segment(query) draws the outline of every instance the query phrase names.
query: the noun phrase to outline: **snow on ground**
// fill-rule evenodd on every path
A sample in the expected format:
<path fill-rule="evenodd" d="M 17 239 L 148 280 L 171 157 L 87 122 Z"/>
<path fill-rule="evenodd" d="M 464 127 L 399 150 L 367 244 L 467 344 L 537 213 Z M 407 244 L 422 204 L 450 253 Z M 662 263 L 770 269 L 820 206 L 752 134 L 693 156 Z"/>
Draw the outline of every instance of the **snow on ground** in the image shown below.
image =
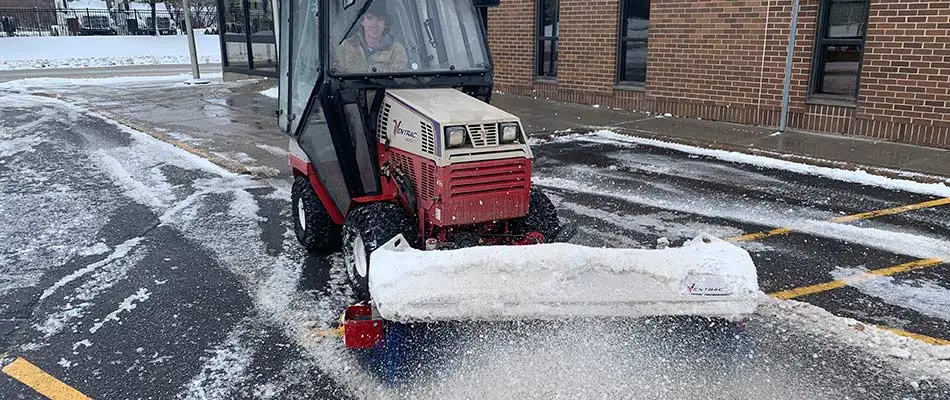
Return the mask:
<path fill-rule="evenodd" d="M 109 313 L 101 320 L 95 323 L 89 330 L 90 333 L 94 334 L 107 323 L 111 321 L 121 324 L 121 319 L 120 314 L 124 312 L 131 313 L 136 307 L 136 302 L 141 303 L 147 300 L 150 296 L 150 292 L 145 288 L 139 288 L 135 293 L 127 297 L 120 302 L 117 309 Z"/>
<path fill-rule="evenodd" d="M 854 171 L 824 167 L 729 151 L 709 149 L 673 143 L 660 140 L 630 136 L 607 130 L 601 130 L 591 134 L 569 135 L 553 139 L 553 141 L 602 141 L 640 144 L 681 151 L 687 153 L 708 156 L 725 161 L 742 163 L 752 165 L 817 176 L 848 182 L 944 197 L 950 197 L 950 179 L 947 184 L 937 183 L 924 183 L 881 176 L 868 173 L 864 171 Z"/>
<path fill-rule="evenodd" d="M 950 321 L 950 289 L 944 287 L 927 280 L 907 279 L 900 279 L 893 277 L 885 277 L 875 276 L 874 279 L 855 281 L 848 284 L 866 295 L 880 299 L 886 303 L 916 311 L 924 315 L 944 320 Z M 869 271 L 865 269 L 840 267 L 832 272 L 832 277 L 837 280 L 857 276 L 863 276 Z"/>
<path fill-rule="evenodd" d="M 819 340 L 829 340 L 850 346 L 858 351 L 865 352 L 892 362 L 890 363 L 895 369 L 904 373 L 912 379 L 929 379 L 950 382 L 950 346 L 929 344 L 876 327 L 867 325 L 850 318 L 838 317 L 819 307 L 803 302 L 791 300 L 781 300 L 764 297 L 759 308 L 759 314 L 779 322 L 782 329 L 804 332 L 814 336 Z"/>
<path fill-rule="evenodd" d="M 830 222 L 830 217 L 817 220 L 804 210 L 790 208 L 786 210 L 774 210 L 747 202 L 737 203 L 720 201 L 716 202 L 686 202 L 668 198 L 659 198 L 648 193 L 620 190 L 597 182 L 597 176 L 602 174 L 596 171 L 591 170 L 578 176 L 560 177 L 539 176 L 533 181 L 540 186 L 545 186 L 608 197 L 652 207 L 659 207 L 682 212 L 716 218 L 724 218 L 735 221 L 766 226 L 779 226 L 820 237 L 832 238 L 913 257 L 950 259 L 950 243 L 941 238 L 862 227 Z"/>
<path fill-rule="evenodd" d="M 259 93 L 265 96 L 272 98 L 277 99 L 279 95 L 279 88 L 277 87 L 273 87 L 260 92 Z"/>
<path fill-rule="evenodd" d="M 253 350 L 247 346 L 252 342 L 252 335 L 249 331 L 248 321 L 245 320 L 237 324 L 229 333 L 226 339 L 212 350 L 206 352 L 210 355 L 204 357 L 204 363 L 199 372 L 186 386 L 186 390 L 180 393 L 178 397 L 184 397 L 186 391 L 189 398 L 221 398 L 225 397 L 250 377 L 246 375 L 245 371 L 252 361 Z"/>
<path fill-rule="evenodd" d="M 16 37 L 3 39 L 3 51 L 0 51 L 0 70 L 40 69 L 47 68 L 76 68 L 130 65 L 191 64 L 187 35 L 175 35 L 173 36 L 70 36 L 48 37 Z M 218 35 L 196 35 L 195 40 L 198 63 L 220 63 L 220 45 Z"/>
<path fill-rule="evenodd" d="M 49 267 L 69 258 L 74 251 L 88 246 L 96 233 L 107 221 L 101 217 L 117 206 L 110 198 L 111 188 L 92 187 L 72 178 L 97 173 L 91 165 L 76 165 L 68 161 L 77 156 L 57 131 L 74 122 L 70 112 L 64 113 L 55 100 L 37 96 L 5 95 L 0 105 L 1 124 L 0 129 L 0 146 L 5 150 L 0 158 L 4 171 L 0 176 L 0 233 L 4 246 L 0 254 L 0 294 L 19 287 L 32 287 Z M 23 120 L 17 107 L 31 109 L 31 120 Z M 29 143 L 29 150 L 24 146 L 12 146 L 11 143 Z"/>

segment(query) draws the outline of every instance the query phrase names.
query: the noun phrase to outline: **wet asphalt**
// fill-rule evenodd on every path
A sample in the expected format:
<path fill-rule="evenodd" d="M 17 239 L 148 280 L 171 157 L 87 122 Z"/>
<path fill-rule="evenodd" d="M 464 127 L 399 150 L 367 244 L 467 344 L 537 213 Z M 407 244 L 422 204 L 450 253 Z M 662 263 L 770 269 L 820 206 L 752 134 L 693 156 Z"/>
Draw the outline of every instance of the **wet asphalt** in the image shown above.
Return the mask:
<path fill-rule="evenodd" d="M 950 397 L 948 383 L 900 373 L 901 360 L 863 352 L 831 337 L 812 335 L 791 322 L 765 315 L 752 319 L 740 335 L 707 327 L 701 321 L 657 320 L 500 324 L 451 324 L 407 327 L 399 366 L 410 373 L 396 382 L 387 382 L 380 357 L 347 352 L 334 338 L 320 337 L 318 328 L 330 326 L 349 299 L 338 256 L 306 254 L 297 247 L 290 228 L 288 178 L 249 180 L 206 165 L 177 149 L 155 145 L 95 117 L 43 99 L 20 100 L 0 106 L 3 140 L 17 145 L 3 148 L 0 164 L 4 245 L 0 302 L 0 352 L 6 352 L 3 365 L 20 356 L 93 398 L 382 398 L 555 398 L 895 398 L 938 399 Z M 598 140 L 540 142 L 536 147 L 538 184 L 550 194 L 564 219 L 579 224 L 575 243 L 611 247 L 650 247 L 661 236 L 678 244 L 701 231 L 731 237 L 797 223 L 927 201 L 935 197 L 726 162 L 653 147 Z M 925 257 L 926 247 L 902 250 L 899 240 L 950 244 L 950 208 L 945 206 L 852 223 L 857 230 L 838 234 L 824 226 L 742 243 L 758 265 L 761 289 L 767 293 L 831 281 L 837 269 L 886 267 Z M 949 340 L 950 322 L 940 316 L 940 302 L 925 307 L 866 288 L 847 287 L 798 298 L 843 317 Z M 950 289 L 946 264 L 898 275 L 887 289 L 926 286 L 934 293 Z M 39 398 L 33 390 L 5 375 L 0 377 L 0 392 L 7 398 Z M 876 236 L 861 237 L 861 228 L 873 228 Z"/>

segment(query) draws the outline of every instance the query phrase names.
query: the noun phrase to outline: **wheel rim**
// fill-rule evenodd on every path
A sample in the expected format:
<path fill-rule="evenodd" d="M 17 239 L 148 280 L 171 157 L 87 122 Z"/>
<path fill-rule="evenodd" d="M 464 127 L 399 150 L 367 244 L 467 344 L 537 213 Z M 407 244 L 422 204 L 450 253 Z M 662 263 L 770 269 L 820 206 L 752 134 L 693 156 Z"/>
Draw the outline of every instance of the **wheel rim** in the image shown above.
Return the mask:
<path fill-rule="evenodd" d="M 302 229 L 305 231 L 307 227 L 306 224 L 306 214 L 303 200 L 299 198 L 297 205 L 298 219 Z"/>
<path fill-rule="evenodd" d="M 364 278 L 367 276 L 368 264 L 366 257 L 363 239 L 362 239 L 361 235 L 357 235 L 353 241 L 351 250 L 354 258 L 354 264 L 356 272 L 359 276 Z"/>

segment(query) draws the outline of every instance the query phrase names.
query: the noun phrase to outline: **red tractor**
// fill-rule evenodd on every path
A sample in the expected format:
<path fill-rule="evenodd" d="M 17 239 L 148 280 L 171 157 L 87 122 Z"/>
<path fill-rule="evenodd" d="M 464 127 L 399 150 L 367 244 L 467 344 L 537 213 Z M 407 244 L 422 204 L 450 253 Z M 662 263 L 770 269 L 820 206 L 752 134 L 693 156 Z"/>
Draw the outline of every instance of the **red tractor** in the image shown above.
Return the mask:
<path fill-rule="evenodd" d="M 644 304 L 670 304 L 658 313 L 678 313 L 672 306 L 687 301 L 686 313 L 730 314 L 737 309 L 746 314 L 756 293 L 754 265 L 741 249 L 704 237 L 702 243 L 685 249 L 635 250 L 602 254 L 634 260 L 601 262 L 593 248 L 565 244 L 572 232 L 560 224 L 555 206 L 532 182 L 532 152 L 520 119 L 489 104 L 492 88 L 492 66 L 481 7 L 492 3 L 475 0 L 374 0 L 312 1 L 281 2 L 279 31 L 280 81 L 278 117 L 282 131 L 290 136 L 290 161 L 295 178 L 292 191 L 293 217 L 296 235 L 303 246 L 317 252 L 333 252 L 342 248 L 347 271 L 359 303 L 344 313 L 344 326 L 362 333 L 346 343 L 358 347 L 373 345 L 381 319 L 453 318 L 460 315 L 448 305 L 489 299 L 512 306 L 497 315 L 513 318 L 538 315 L 537 308 L 525 307 L 530 300 L 501 293 L 507 290 L 541 296 L 563 283 L 584 294 L 563 299 L 565 313 L 591 314 L 591 307 L 577 305 L 598 288 L 577 286 L 579 282 L 600 282 L 614 289 L 602 292 L 619 305 L 619 314 L 650 314 Z M 557 273 L 579 267 L 558 262 L 579 262 L 593 272 L 609 269 L 619 273 L 559 283 L 535 275 L 523 276 L 518 288 L 478 282 L 494 273 L 518 276 L 517 264 L 533 257 L 529 251 L 545 253 L 543 267 Z M 703 251 L 703 245 L 718 251 L 722 245 L 741 259 L 735 266 L 697 265 L 688 259 Z M 508 257 L 483 270 L 462 264 L 471 257 L 490 253 Z M 465 296 L 464 284 L 476 285 L 479 298 Z M 427 262 L 418 262 L 419 254 L 436 255 Z M 730 269 L 740 268 L 739 277 L 725 273 Z M 465 314 L 485 318 L 488 311 Z M 609 263 L 626 263 L 626 271 Z M 559 257 L 572 251 L 578 257 Z M 497 269 L 508 261 L 509 270 Z M 423 299 L 426 292 L 438 296 Z"/>

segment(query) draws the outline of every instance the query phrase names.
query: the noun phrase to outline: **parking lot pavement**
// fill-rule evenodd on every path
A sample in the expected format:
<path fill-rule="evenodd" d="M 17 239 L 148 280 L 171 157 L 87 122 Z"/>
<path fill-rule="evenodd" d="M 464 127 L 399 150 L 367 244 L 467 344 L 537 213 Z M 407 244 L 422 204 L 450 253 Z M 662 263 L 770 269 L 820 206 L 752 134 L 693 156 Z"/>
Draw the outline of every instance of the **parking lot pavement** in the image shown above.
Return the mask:
<path fill-rule="evenodd" d="M 874 395 L 885 397 L 947 398 L 950 355 L 940 352 L 945 326 L 946 258 L 950 217 L 947 206 L 906 207 L 941 200 L 940 196 L 719 159 L 628 141 L 613 135 L 582 136 L 537 142 L 536 183 L 549 192 L 565 218 L 580 224 L 576 242 L 592 246 L 650 246 L 661 236 L 679 243 L 702 230 L 734 241 L 750 251 L 759 269 L 762 291 L 773 294 L 808 287 L 822 289 L 787 301 L 765 302 L 740 341 L 728 342 L 668 321 L 506 325 L 478 324 L 417 329 L 416 377 L 408 386 L 392 387 L 378 383 L 370 368 L 309 329 L 332 323 L 348 297 L 337 257 L 304 255 L 295 244 L 288 227 L 288 182 L 279 148 L 283 138 L 253 113 L 266 114 L 271 101 L 245 82 L 192 90 L 159 82 L 119 87 L 80 85 L 43 89 L 43 93 L 90 107 L 94 113 L 116 116 L 177 147 L 143 146 L 129 131 L 71 108 L 12 109 L 3 115 L 3 126 L 21 145 L 40 150 L 4 154 L 4 205 L 18 205 L 9 215 L 22 216 L 17 232 L 53 226 L 49 239 L 74 241 L 47 247 L 75 253 L 64 262 L 35 262 L 38 253 L 7 251 L 23 281 L 4 293 L 4 366 L 20 356 L 88 395 L 121 397 L 250 393 L 252 397 L 268 397 L 259 388 L 295 395 L 444 398 L 466 393 L 532 398 L 636 395 L 683 397 L 702 384 L 713 397 L 841 398 Z M 173 114 L 120 105 L 136 92 L 140 97 L 178 91 L 205 99 L 238 98 L 210 115 L 205 126 L 189 107 L 176 108 L 181 124 L 159 124 Z M 28 396 L 33 392 L 7 372 L 0 390 Z M 217 170 L 193 153 L 217 155 L 227 160 Z M 887 271 L 865 281 L 850 279 L 867 271 Z M 55 215 L 65 215 L 65 226 L 47 223 Z"/>

